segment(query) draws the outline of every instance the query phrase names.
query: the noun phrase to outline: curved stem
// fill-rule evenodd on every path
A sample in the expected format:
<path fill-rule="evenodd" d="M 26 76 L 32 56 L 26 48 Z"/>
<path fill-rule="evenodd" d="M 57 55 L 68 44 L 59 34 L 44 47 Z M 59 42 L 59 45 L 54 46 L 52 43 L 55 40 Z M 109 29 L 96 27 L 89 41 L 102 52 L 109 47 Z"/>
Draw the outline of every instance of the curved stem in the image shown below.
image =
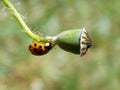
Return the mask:
<path fill-rule="evenodd" d="M 2 0 L 2 1 L 5 5 L 10 11 L 10 13 L 11 11 L 13 15 L 16 19 L 20 25 L 23 29 L 26 34 L 31 38 L 36 41 L 40 41 L 45 42 L 47 41 L 46 38 L 42 37 L 40 37 L 32 32 L 23 20 L 22 18 L 13 5 L 7 0 Z"/>

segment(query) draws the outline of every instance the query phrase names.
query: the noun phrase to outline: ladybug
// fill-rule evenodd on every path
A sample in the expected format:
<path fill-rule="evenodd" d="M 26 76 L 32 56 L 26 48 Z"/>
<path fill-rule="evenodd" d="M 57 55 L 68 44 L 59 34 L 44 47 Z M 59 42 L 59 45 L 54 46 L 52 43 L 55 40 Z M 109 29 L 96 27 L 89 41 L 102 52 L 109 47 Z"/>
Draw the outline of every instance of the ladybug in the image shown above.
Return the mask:
<path fill-rule="evenodd" d="M 39 42 L 34 42 L 30 44 L 28 48 L 29 48 L 29 50 L 33 55 L 37 55 L 38 56 L 43 55 L 49 52 L 49 50 L 51 50 L 54 45 L 51 43 L 45 42 L 47 43 Z"/>

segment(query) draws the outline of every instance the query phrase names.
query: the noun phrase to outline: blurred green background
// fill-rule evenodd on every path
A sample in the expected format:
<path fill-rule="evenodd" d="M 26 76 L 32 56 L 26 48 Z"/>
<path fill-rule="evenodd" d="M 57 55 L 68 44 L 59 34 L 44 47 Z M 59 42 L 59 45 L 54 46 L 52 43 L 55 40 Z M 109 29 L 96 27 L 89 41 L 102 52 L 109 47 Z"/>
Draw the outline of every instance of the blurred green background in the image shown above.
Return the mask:
<path fill-rule="evenodd" d="M 28 50 L 28 46 L 32 41 L 23 31 L 22 29 L 11 14 L 6 8 L 0 0 L 0 90 L 120 90 L 120 17 L 120 0 L 61 0 L 10 0 L 16 8 L 21 14 L 24 20 L 34 33 L 41 32 L 45 36 L 49 35 L 52 36 L 56 35 L 61 32 L 69 29 L 80 28 L 85 27 L 88 31 L 93 42 L 93 46 L 89 49 L 87 53 L 84 57 L 66 52 L 62 50 L 57 46 L 56 46 L 47 54 L 43 56 L 35 56 L 31 54 Z"/>

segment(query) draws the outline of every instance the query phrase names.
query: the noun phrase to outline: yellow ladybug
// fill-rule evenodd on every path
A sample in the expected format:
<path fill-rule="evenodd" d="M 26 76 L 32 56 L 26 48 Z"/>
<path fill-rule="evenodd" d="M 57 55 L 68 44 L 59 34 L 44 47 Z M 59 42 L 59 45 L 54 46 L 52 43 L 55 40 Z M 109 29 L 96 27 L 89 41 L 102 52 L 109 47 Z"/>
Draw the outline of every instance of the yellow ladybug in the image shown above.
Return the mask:
<path fill-rule="evenodd" d="M 29 51 L 34 55 L 39 55 L 37 56 L 43 55 L 49 52 L 49 50 L 51 50 L 53 46 L 53 45 L 54 44 L 50 43 L 36 42 L 37 43 L 34 42 L 30 44 L 28 48 L 29 48 Z"/>

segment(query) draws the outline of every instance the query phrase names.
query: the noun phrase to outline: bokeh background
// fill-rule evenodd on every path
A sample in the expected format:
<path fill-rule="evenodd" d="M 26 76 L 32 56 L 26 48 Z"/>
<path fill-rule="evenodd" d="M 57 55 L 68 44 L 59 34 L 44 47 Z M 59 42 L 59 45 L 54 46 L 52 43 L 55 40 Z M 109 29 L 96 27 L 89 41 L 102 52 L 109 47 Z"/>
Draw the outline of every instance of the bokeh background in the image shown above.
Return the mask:
<path fill-rule="evenodd" d="M 43 56 L 35 56 L 31 54 L 28 50 L 28 46 L 32 41 L 23 31 L 18 23 L 11 14 L 0 0 L 0 90 L 120 90 L 120 0 L 61 0 L 10 0 L 16 8 L 20 13 L 24 20 L 34 33 L 41 32 L 45 36 L 54 36 L 61 32 L 69 29 L 80 28 L 85 27 L 88 31 L 93 42 L 93 46 L 89 49 L 87 53 L 84 57 L 66 52 L 62 50 L 57 46 L 56 46 L 47 54 Z"/>

